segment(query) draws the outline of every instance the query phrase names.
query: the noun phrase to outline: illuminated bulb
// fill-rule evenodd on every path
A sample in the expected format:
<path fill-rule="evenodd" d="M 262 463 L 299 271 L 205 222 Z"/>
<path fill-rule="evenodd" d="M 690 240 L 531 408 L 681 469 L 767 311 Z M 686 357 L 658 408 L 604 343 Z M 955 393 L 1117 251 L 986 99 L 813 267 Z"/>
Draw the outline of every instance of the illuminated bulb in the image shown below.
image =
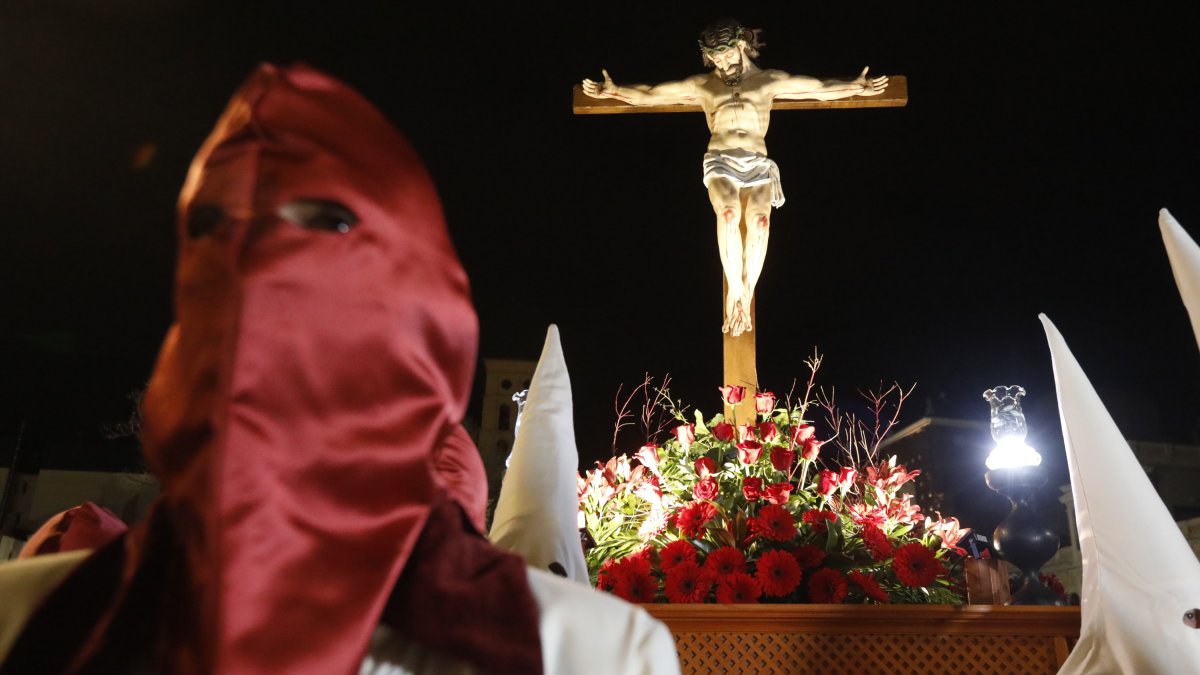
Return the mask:
<path fill-rule="evenodd" d="M 1040 454 L 1034 449 L 1026 444 L 1021 439 L 1012 437 L 1002 439 L 991 452 L 985 462 L 988 469 L 993 470 L 1000 468 L 1010 468 L 1024 466 L 1039 466 L 1042 460 Z"/>

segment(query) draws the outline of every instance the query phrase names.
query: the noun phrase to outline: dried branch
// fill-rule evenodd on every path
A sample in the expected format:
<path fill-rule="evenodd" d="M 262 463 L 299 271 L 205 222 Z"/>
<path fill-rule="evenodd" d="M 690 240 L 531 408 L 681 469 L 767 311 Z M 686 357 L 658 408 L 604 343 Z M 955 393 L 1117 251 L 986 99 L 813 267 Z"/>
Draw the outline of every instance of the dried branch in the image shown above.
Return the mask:
<path fill-rule="evenodd" d="M 622 429 L 633 424 L 633 422 L 626 419 L 633 416 L 629 411 L 631 403 L 638 390 L 644 387 L 648 384 L 648 375 L 641 385 L 633 389 L 623 402 L 621 402 L 621 394 L 624 384 L 620 384 L 614 398 L 614 409 L 616 413 L 616 420 L 614 424 L 614 430 L 612 442 L 612 456 L 616 457 L 617 453 L 618 435 Z"/>
<path fill-rule="evenodd" d="M 805 360 L 805 364 L 809 369 L 810 373 L 806 385 L 803 403 L 800 406 L 801 417 L 805 416 L 809 405 L 812 400 L 812 394 L 815 384 L 816 375 L 823 361 L 823 356 L 814 348 L 813 355 Z"/>
<path fill-rule="evenodd" d="M 652 401 L 649 396 L 647 388 L 643 410 L 643 428 L 647 442 L 655 444 L 658 436 L 664 432 L 669 422 L 669 417 L 663 413 L 671 411 L 675 408 L 669 396 L 670 374 L 665 374 L 661 386 L 655 388 L 655 395 Z"/>
<path fill-rule="evenodd" d="M 833 389 L 827 394 L 824 389 L 818 391 L 817 402 L 825 412 L 827 421 L 834 435 L 829 442 L 834 443 L 849 462 L 856 466 L 872 465 L 876 463 L 882 442 L 898 423 L 902 407 L 917 385 L 905 389 L 896 382 L 885 388 L 881 381 L 877 389 L 857 392 L 869 403 L 872 419 L 868 422 L 851 413 L 843 413 L 837 408 Z"/>
<path fill-rule="evenodd" d="M 916 386 L 915 382 L 906 392 L 899 384 L 894 382 L 886 391 L 873 392 L 868 399 L 873 404 L 875 420 L 873 442 L 871 446 L 871 461 L 873 461 L 883 440 L 898 422 L 903 403 L 910 397 Z M 881 420 L 886 413 L 889 398 L 894 392 L 897 398 L 894 403 L 891 414 L 882 430 L 880 430 Z M 879 389 L 882 390 L 882 382 Z"/>
<path fill-rule="evenodd" d="M 843 434 L 843 422 L 854 425 L 854 415 L 843 415 L 836 407 L 836 387 L 832 387 L 827 393 L 823 387 L 818 390 L 816 401 L 819 407 L 825 412 L 826 422 L 830 428 L 832 435 L 825 443 L 832 443 L 837 447 L 848 457 L 852 456 L 848 444 L 853 442 L 852 434 Z M 845 435 L 847 440 L 842 440 Z"/>
<path fill-rule="evenodd" d="M 670 375 L 665 375 L 661 386 L 654 388 L 655 393 L 653 397 L 649 394 L 654 378 L 647 373 L 641 383 L 632 389 L 622 402 L 621 395 L 623 385 L 619 386 L 614 401 L 614 408 L 616 415 L 612 445 L 613 457 L 617 454 L 618 437 L 621 430 L 634 424 L 632 409 L 634 399 L 640 395 L 642 399 L 639 416 L 637 421 L 645 435 L 645 442 L 653 442 L 666 428 L 669 422 L 663 411 L 675 412 L 674 403 L 670 400 L 667 388 L 670 382 Z"/>

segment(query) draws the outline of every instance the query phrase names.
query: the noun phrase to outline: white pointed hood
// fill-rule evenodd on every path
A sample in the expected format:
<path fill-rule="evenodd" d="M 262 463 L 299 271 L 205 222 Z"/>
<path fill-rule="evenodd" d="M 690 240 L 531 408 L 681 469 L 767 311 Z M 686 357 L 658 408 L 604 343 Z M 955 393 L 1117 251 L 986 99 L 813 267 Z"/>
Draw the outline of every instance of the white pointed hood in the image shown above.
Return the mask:
<path fill-rule="evenodd" d="M 489 537 L 494 544 L 522 555 L 531 566 L 547 571 L 555 562 L 566 571 L 567 578 L 588 584 L 588 573 L 581 546 L 577 523 L 578 504 L 577 489 L 578 452 L 575 444 L 571 387 L 557 328 L 552 324 L 548 330 L 544 348 L 532 380 L 508 468 L 500 492 Z"/>
<path fill-rule="evenodd" d="M 1057 329 L 1045 315 L 1041 315 L 1050 346 L 1083 561 L 1081 637 L 1058 674 L 1062 675 L 1086 674 L 1175 675 L 1200 672 L 1200 631 L 1183 624 L 1184 613 L 1200 605 L 1200 564 L 1133 453 Z"/>
<path fill-rule="evenodd" d="M 1200 346 L 1200 248 L 1166 209 L 1162 208 L 1159 213 L 1159 223 L 1162 236 L 1176 282 L 1185 306 L 1190 317 L 1194 332 Z"/>

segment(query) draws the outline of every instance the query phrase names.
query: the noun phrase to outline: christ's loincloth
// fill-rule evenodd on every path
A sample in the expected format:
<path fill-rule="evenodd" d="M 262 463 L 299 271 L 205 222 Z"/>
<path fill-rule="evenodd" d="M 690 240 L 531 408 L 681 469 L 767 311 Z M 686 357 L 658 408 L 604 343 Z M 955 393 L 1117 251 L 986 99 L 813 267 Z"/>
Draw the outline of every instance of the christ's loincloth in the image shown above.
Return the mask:
<path fill-rule="evenodd" d="M 703 159 L 703 182 L 707 188 L 714 178 L 725 178 L 740 188 L 745 188 L 770 183 L 772 192 L 771 205 L 776 208 L 784 204 L 785 199 L 782 191 L 778 166 L 774 161 L 759 153 L 740 149 L 730 149 L 717 152 L 707 152 Z"/>

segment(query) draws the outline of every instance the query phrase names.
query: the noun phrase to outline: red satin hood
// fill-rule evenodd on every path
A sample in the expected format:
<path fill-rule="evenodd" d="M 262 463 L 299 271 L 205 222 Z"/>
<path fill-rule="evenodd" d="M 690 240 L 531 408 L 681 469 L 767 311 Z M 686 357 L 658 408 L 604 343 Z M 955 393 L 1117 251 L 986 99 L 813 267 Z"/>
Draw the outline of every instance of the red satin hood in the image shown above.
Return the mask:
<path fill-rule="evenodd" d="M 433 185 L 413 150 L 369 102 L 341 83 L 309 68 L 263 65 L 234 97 L 195 160 L 179 201 L 179 251 L 175 322 L 166 339 L 143 404 L 146 457 L 164 485 L 165 510 L 185 541 L 189 598 L 200 606 L 200 625 L 182 632 L 179 671 L 309 673 L 353 673 L 393 583 L 404 566 L 435 496 L 430 457 L 463 414 L 475 360 L 478 327 L 464 273 L 449 240 Z M 304 228 L 279 215 L 281 207 L 297 200 L 337 202 L 358 217 L 348 232 Z"/>

